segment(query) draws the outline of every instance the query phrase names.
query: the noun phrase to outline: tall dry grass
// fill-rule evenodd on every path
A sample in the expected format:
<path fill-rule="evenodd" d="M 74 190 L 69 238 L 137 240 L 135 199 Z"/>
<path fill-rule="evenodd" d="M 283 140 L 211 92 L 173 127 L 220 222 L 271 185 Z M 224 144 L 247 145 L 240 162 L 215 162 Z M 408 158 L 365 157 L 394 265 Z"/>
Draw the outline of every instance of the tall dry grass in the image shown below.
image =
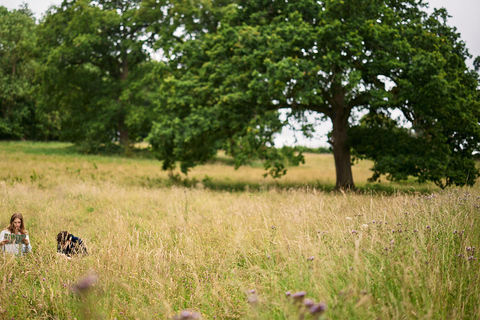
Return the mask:
<path fill-rule="evenodd" d="M 480 316 L 480 267 L 476 251 L 480 244 L 479 216 L 480 194 L 478 188 L 437 191 L 428 195 L 397 192 L 392 194 L 348 194 L 324 192 L 313 188 L 273 188 L 256 191 L 233 192 L 181 187 L 155 188 L 127 181 L 148 174 L 155 164 L 146 160 L 95 158 L 96 170 L 90 158 L 68 155 L 31 155 L 17 151 L 3 151 L 0 158 L 3 177 L 0 181 L 1 223 L 6 225 L 12 212 L 23 212 L 34 252 L 22 258 L 0 254 L 0 318 L 79 319 L 168 319 L 185 309 L 198 311 L 204 319 L 302 319 L 314 319 L 301 304 L 294 304 L 285 292 L 305 291 L 308 298 L 326 303 L 327 309 L 323 317 L 329 319 L 475 319 Z M 67 230 L 85 240 L 91 253 L 87 257 L 65 260 L 55 254 L 55 235 L 62 230 Z M 98 282 L 85 293 L 77 294 L 70 289 L 89 271 L 98 275 Z M 86 170 L 103 171 L 104 178 L 87 179 Z M 75 175 L 64 168 L 87 168 Z M 215 163 L 216 172 L 229 169 Z M 28 173 L 35 171 L 37 178 L 28 177 Z M 18 156 L 22 161 L 11 161 Z"/>
<path fill-rule="evenodd" d="M 41 187 L 49 188 L 61 182 L 83 182 L 100 183 L 109 182 L 124 186 L 140 186 L 155 188 L 176 185 L 206 187 L 216 190 L 238 191 L 251 190 L 266 190 L 274 188 L 299 188 L 306 187 L 332 191 L 335 185 L 335 169 L 332 154 L 305 154 L 306 163 L 297 167 L 289 167 L 287 175 L 279 179 L 262 176 L 265 172 L 261 163 L 255 162 L 250 165 L 234 170 L 233 161 L 221 154 L 212 162 L 193 168 L 186 177 L 178 171 L 166 172 L 161 170 L 161 163 L 154 159 L 132 159 L 115 156 L 84 155 L 76 153 L 71 144 L 61 143 L 0 142 L 0 181 L 4 180 L 7 184 L 22 183 L 34 183 Z M 432 184 L 418 184 L 411 181 L 400 183 L 391 183 L 383 177 L 380 182 L 370 183 L 366 180 L 372 175 L 370 169 L 373 164 L 369 161 L 360 161 L 353 166 L 353 175 L 356 186 L 364 191 L 393 192 L 397 190 L 412 192 L 429 192 L 439 190 Z"/>

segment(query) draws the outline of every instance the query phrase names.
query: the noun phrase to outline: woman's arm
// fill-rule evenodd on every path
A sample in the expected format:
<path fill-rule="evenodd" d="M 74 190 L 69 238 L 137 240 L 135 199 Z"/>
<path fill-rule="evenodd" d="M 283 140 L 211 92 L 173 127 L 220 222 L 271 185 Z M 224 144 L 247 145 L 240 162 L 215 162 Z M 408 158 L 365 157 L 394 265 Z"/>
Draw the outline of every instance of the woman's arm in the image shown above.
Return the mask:
<path fill-rule="evenodd" d="M 0 246 L 2 246 L 2 247 L 6 244 L 8 244 L 8 240 L 4 239 L 6 233 L 5 230 L 2 230 L 0 234 Z"/>
<path fill-rule="evenodd" d="M 32 248 L 32 247 L 29 240 L 29 236 L 27 234 L 25 239 L 23 239 L 24 246 L 23 244 L 22 247 L 22 251 L 25 253 L 31 252 Z"/>

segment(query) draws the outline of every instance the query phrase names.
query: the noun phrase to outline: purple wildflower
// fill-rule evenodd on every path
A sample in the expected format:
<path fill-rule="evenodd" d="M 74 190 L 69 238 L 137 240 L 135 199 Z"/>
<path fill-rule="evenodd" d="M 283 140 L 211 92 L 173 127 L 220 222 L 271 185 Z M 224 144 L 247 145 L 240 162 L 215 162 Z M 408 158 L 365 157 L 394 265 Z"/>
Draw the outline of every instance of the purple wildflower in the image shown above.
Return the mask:
<path fill-rule="evenodd" d="M 258 296 L 256 294 L 252 294 L 248 297 L 247 301 L 249 304 L 254 305 L 258 304 Z"/>
<path fill-rule="evenodd" d="M 72 290 L 78 293 L 82 293 L 86 292 L 97 282 L 98 278 L 98 276 L 94 274 L 89 274 L 83 278 L 78 281 L 77 283 L 72 286 Z"/>
<path fill-rule="evenodd" d="M 185 310 L 183 311 L 181 311 L 180 314 L 174 317 L 175 320 L 197 320 L 201 319 L 201 314 L 197 312 Z"/>
<path fill-rule="evenodd" d="M 315 305 L 315 303 L 312 299 L 306 298 L 308 299 L 305 299 L 303 303 L 304 303 L 305 306 L 309 308 Z"/>
<path fill-rule="evenodd" d="M 322 303 L 317 304 L 311 307 L 310 308 L 309 310 L 312 315 L 319 314 L 321 314 L 325 312 L 326 310 L 326 304 L 322 302 Z"/>
<path fill-rule="evenodd" d="M 299 291 L 301 292 L 297 292 L 291 295 L 291 296 L 295 302 L 299 302 L 303 301 L 303 300 L 305 297 L 306 296 L 306 292 L 304 291 Z"/>

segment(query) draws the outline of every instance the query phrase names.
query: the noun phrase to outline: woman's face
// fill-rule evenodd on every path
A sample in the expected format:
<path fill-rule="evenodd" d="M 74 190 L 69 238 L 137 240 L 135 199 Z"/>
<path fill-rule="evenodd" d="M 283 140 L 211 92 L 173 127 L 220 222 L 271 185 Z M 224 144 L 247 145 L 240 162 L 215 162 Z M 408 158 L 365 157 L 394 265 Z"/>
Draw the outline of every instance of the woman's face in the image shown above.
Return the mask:
<path fill-rule="evenodd" d="M 13 227 L 16 233 L 17 232 L 18 232 L 20 228 L 21 224 L 21 220 L 20 218 L 16 218 L 13 222 Z"/>

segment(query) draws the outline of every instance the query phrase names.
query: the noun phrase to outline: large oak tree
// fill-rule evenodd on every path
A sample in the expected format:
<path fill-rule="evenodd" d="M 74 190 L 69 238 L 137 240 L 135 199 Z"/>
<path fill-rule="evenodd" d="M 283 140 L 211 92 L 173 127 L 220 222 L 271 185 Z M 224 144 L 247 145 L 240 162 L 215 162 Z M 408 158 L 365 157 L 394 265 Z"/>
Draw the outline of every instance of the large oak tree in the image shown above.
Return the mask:
<path fill-rule="evenodd" d="M 403 179 L 412 174 L 420 181 L 431 180 L 441 185 L 473 183 L 479 174 L 471 159 L 473 150 L 478 149 L 479 137 L 478 75 L 466 67 L 465 60 L 469 55 L 459 36 L 446 22 L 446 12 L 441 10 L 429 15 L 422 0 L 343 0 L 253 1 L 241 0 L 217 8 L 222 13 L 216 24 L 178 46 L 170 61 L 171 70 L 160 90 L 159 98 L 164 109 L 161 117 L 153 127 L 149 139 L 158 158 L 164 161 L 164 168 L 172 167 L 175 161 L 181 161 L 183 171 L 211 157 L 221 148 L 234 156 L 239 166 L 254 156 L 266 159 L 266 165 L 275 176 L 285 172 L 282 157 L 286 156 L 298 163 L 302 156 L 274 148 L 273 137 L 286 123 L 279 120 L 279 109 L 289 110 L 290 116 L 300 118 L 308 111 L 316 112 L 332 122 L 331 142 L 335 161 L 338 188 L 354 188 L 351 166 L 351 151 L 353 147 L 357 155 L 373 159 L 376 165 L 374 178 L 387 173 L 391 179 Z M 394 110 L 400 111 L 412 129 L 401 129 L 396 121 L 383 123 L 371 122 L 352 128 L 353 116 L 361 112 L 371 114 L 370 119 L 389 118 Z M 371 145 L 375 151 L 384 148 L 384 152 L 372 152 L 365 143 L 373 134 L 402 131 L 401 135 L 390 135 L 392 139 Z M 397 154 L 414 153 L 406 165 L 393 165 L 398 159 L 392 150 L 398 150 L 401 145 L 409 146 Z M 410 140 L 395 147 L 396 139 L 406 134 Z M 386 151 L 385 144 L 390 144 L 390 151 Z M 424 148 L 409 148 L 413 144 Z M 361 135 L 363 139 L 350 139 Z"/>

